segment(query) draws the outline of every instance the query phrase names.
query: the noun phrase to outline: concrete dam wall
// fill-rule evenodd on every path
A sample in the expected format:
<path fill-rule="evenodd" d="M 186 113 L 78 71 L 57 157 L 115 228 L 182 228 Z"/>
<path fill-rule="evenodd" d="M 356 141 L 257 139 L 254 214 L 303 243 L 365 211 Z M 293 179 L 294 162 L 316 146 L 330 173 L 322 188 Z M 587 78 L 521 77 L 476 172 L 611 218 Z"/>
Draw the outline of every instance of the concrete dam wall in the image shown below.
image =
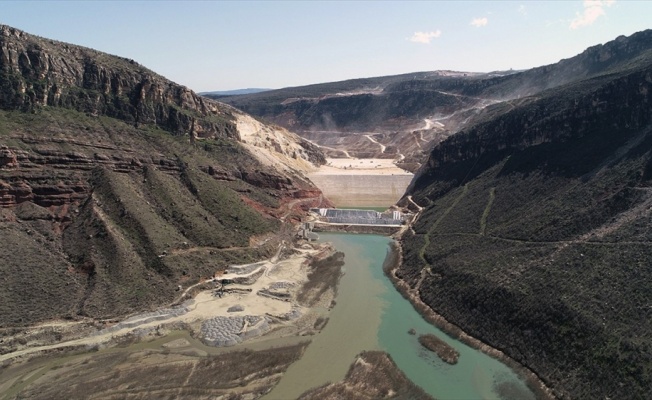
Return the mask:
<path fill-rule="evenodd" d="M 413 178 L 413 174 L 382 175 L 372 174 L 368 175 L 364 174 L 347 175 L 343 174 L 336 175 L 316 174 L 309 174 L 308 177 L 323 191 L 324 195 L 334 203 L 337 207 L 388 207 L 397 202 L 402 196 Z"/>

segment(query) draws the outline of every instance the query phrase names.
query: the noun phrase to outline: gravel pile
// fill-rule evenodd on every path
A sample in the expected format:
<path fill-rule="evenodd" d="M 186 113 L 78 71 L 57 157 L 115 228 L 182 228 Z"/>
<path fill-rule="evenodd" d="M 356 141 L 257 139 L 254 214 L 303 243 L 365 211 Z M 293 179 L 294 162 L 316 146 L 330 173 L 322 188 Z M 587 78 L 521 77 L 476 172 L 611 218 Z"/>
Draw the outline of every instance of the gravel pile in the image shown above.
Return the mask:
<path fill-rule="evenodd" d="M 232 312 L 239 312 L 244 311 L 244 307 L 241 305 L 236 305 L 229 307 L 227 310 L 227 312 L 231 313 Z"/>
<path fill-rule="evenodd" d="M 296 285 L 292 282 L 282 281 L 277 281 L 279 282 L 274 282 L 270 284 L 269 288 L 270 290 L 283 289 L 288 289 Z"/>
<path fill-rule="evenodd" d="M 269 318 L 260 316 L 228 317 L 219 316 L 203 322 L 201 328 L 201 335 L 203 340 L 206 344 L 218 347 L 232 346 L 242 342 L 244 340 L 261 335 L 269 330 Z"/>
<path fill-rule="evenodd" d="M 250 285 L 254 283 L 264 274 L 267 269 L 261 267 L 259 271 L 248 276 L 237 277 L 233 278 L 233 282 L 237 284 L 248 285 Z"/>
<path fill-rule="evenodd" d="M 279 318 L 283 319 L 288 321 L 296 319 L 302 316 L 302 314 L 298 307 L 293 307 L 288 313 L 280 315 Z"/>
<path fill-rule="evenodd" d="M 257 292 L 257 295 L 282 301 L 290 301 L 290 297 L 291 297 L 290 293 L 286 290 L 281 290 L 273 291 L 266 289 L 262 289 Z"/>

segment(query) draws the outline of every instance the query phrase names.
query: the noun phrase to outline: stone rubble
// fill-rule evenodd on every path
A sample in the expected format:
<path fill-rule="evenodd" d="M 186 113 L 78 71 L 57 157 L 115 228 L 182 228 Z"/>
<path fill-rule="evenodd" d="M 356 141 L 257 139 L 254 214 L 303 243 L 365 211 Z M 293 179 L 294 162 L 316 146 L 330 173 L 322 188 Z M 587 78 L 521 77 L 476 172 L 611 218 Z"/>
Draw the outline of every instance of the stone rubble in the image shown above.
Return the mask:
<path fill-rule="evenodd" d="M 259 316 L 248 316 L 241 317 L 228 317 L 218 316 L 203 322 L 201 328 L 201 337 L 206 344 L 213 346 L 220 347 L 233 346 L 247 339 L 259 336 L 271 329 L 269 325 L 270 321 L 269 317 Z"/>

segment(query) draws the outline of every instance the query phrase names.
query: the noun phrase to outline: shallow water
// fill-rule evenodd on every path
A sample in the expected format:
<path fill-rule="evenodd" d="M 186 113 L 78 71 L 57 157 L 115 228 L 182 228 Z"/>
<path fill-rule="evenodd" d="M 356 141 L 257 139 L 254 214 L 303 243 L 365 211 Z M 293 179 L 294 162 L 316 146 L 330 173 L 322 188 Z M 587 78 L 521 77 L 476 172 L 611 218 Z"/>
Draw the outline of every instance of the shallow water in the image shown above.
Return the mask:
<path fill-rule="evenodd" d="M 336 244 L 337 249 L 346 252 L 345 260 L 346 264 L 343 268 L 345 273 L 338 287 L 337 304 L 330 313 L 327 325 L 319 334 L 311 338 L 311 343 L 301 359 L 290 366 L 279 383 L 264 399 L 294 399 L 310 388 L 342 380 L 356 356 L 363 350 L 379 349 L 377 335 L 381 322 L 382 311 L 385 305 L 382 296 L 386 288 L 381 281 L 374 278 L 371 268 L 366 267 L 374 262 L 374 258 L 365 251 L 364 243 L 358 244 L 352 243 L 345 249 Z M 326 241 L 330 241 L 331 234 L 319 234 Z M 356 235 L 347 235 L 356 239 Z"/>
<path fill-rule="evenodd" d="M 345 253 L 345 275 L 340 283 L 337 304 L 332 311 L 328 325 L 315 337 L 302 358 L 291 366 L 276 387 L 265 399 L 286 399 L 295 398 L 310 388 L 343 379 L 356 354 L 366 350 L 383 350 L 389 353 L 398 366 L 413 382 L 438 399 L 501 399 L 496 389 L 500 387 L 514 399 L 534 399 L 535 397 L 525 384 L 509 367 L 479 351 L 451 338 L 422 318 L 407 300 L 402 297 L 382 271 L 382 266 L 388 251 L 391 238 L 374 235 L 320 233 L 321 241 L 331 241 L 338 250 Z M 433 333 L 461 353 L 457 365 L 450 365 L 440 360 L 435 354 L 423 349 L 417 340 L 419 334 Z M 417 335 L 408 335 L 410 328 L 416 329 Z"/>

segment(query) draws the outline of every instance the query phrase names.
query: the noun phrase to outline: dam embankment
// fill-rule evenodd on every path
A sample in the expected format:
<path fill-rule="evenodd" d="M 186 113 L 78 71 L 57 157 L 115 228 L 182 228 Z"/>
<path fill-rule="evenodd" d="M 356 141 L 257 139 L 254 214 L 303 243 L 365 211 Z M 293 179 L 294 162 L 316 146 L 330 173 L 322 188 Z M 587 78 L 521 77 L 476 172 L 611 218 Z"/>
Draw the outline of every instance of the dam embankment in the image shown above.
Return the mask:
<path fill-rule="evenodd" d="M 326 197 L 339 207 L 357 207 L 361 208 L 378 207 L 387 207 L 397 202 L 404 194 L 414 175 L 396 166 L 391 159 L 362 159 L 350 158 L 338 159 L 328 158 L 326 164 L 321 166 L 316 170 L 307 174 L 308 178 L 318 187 L 320 188 Z"/>
<path fill-rule="evenodd" d="M 397 175 L 363 174 L 348 175 L 342 174 L 308 174 L 309 178 L 315 185 L 321 189 L 325 196 L 337 206 L 356 207 L 381 207 L 393 204 L 397 202 L 405 192 L 412 179 L 413 175 L 408 173 L 395 174 Z"/>

